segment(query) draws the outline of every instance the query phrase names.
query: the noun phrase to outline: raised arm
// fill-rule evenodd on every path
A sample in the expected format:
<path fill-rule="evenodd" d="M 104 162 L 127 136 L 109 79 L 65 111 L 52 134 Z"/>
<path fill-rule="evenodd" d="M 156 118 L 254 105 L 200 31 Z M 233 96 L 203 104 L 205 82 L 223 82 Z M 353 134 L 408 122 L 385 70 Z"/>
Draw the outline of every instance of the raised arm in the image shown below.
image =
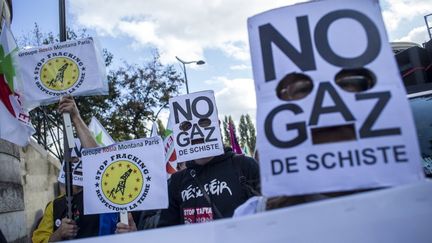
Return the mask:
<path fill-rule="evenodd" d="M 59 105 L 59 112 L 62 113 L 62 114 L 66 112 L 70 113 L 71 119 L 73 123 L 77 133 L 78 137 L 80 140 L 83 148 L 87 148 L 98 147 L 98 146 L 96 142 L 89 129 L 82 119 L 80 115 L 79 111 L 74 100 L 72 96 L 65 96 L 60 100 Z"/>

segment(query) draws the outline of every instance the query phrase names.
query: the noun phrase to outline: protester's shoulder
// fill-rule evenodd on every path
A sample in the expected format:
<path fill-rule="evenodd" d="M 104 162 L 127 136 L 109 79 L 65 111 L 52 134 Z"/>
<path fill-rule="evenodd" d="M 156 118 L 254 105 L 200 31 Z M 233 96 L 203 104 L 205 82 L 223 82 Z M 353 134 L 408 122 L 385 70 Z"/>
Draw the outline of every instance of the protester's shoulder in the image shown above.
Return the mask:
<path fill-rule="evenodd" d="M 240 170 L 244 172 L 242 173 L 250 174 L 254 175 L 254 177 L 258 175 L 259 171 L 259 166 L 257 162 L 254 158 L 248 156 L 242 155 L 234 155 L 233 159 L 234 163 L 239 164 L 240 166 Z"/>
<path fill-rule="evenodd" d="M 53 204 L 54 200 L 48 203 L 45 209 L 44 214 L 36 229 L 34 231 L 32 235 L 32 242 L 48 242 L 51 235 L 53 231 L 53 216 L 52 218 L 53 210 Z"/>
<path fill-rule="evenodd" d="M 258 167 L 258 163 L 257 162 L 254 158 L 244 155 L 234 155 L 234 157 L 233 157 L 235 161 L 240 163 L 244 165 L 245 166 Z"/>
<path fill-rule="evenodd" d="M 60 194 L 62 195 L 57 196 L 55 199 L 50 202 L 51 203 L 58 203 L 60 201 L 65 200 L 65 194 Z"/>
<path fill-rule="evenodd" d="M 45 214 L 50 213 L 52 214 L 53 209 L 53 205 L 54 201 L 53 199 L 52 201 L 48 202 L 45 208 Z"/>
<path fill-rule="evenodd" d="M 175 173 L 171 175 L 169 184 L 178 184 L 178 182 L 179 182 L 184 178 L 185 174 L 186 172 L 187 174 L 187 169 L 184 170 L 175 172 Z"/>

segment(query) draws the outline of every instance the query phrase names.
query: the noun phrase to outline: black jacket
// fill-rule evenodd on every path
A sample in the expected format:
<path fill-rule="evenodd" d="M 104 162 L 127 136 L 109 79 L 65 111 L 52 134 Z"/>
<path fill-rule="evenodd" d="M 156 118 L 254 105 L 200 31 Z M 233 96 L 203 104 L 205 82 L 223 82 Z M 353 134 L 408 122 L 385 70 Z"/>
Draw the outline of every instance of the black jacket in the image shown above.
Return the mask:
<path fill-rule="evenodd" d="M 172 175 L 168 188 L 169 198 L 169 208 L 162 211 L 158 227 L 173 225 L 210 221 L 220 217 L 215 211 L 220 211 L 221 217 L 224 218 L 231 217 L 235 209 L 249 198 L 258 192 L 259 176 L 259 168 L 257 162 L 252 158 L 241 155 L 235 155 L 231 149 L 226 149 L 224 154 L 216 157 L 203 166 L 196 164 L 193 160 L 187 163 L 187 169 L 176 173 Z M 205 188 L 214 206 L 212 206 L 201 191 L 199 184 Z M 196 175 L 196 180 L 192 177 L 191 173 Z"/>
<path fill-rule="evenodd" d="M 88 215 L 84 215 L 83 204 L 83 190 L 73 196 L 72 205 L 73 219 L 76 223 L 79 228 L 77 235 L 75 239 L 98 236 L 99 232 L 99 214 Z M 62 218 L 66 217 L 67 213 L 67 205 L 65 195 L 54 200 L 53 205 L 53 231 L 57 230 L 60 225 L 58 224 Z"/>

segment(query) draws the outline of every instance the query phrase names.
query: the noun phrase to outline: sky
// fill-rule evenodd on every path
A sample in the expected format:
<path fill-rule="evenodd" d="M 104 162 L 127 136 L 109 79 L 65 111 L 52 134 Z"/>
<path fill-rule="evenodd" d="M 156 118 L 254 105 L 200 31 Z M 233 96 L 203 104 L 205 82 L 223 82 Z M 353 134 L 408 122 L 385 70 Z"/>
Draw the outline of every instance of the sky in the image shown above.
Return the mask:
<path fill-rule="evenodd" d="M 227 115 L 231 115 L 237 123 L 242 114 L 249 114 L 254 118 L 256 114 L 256 104 L 247 33 L 247 18 L 264 11 L 305 1 L 287 0 L 184 0 L 180 1 L 166 0 L 66 0 L 67 25 L 75 29 L 85 28 L 90 35 L 98 38 L 101 46 L 114 54 L 114 67 L 124 62 L 140 64 L 150 57 L 152 48 L 158 48 L 163 62 L 175 65 L 179 72 L 183 72 L 175 56 L 187 61 L 205 60 L 206 64 L 200 65 L 190 64 L 186 66 L 190 93 L 205 90 L 214 90 L 220 119 Z M 423 16 L 432 13 L 432 2 L 428 0 L 380 0 L 380 5 L 390 41 L 408 41 L 420 44 L 428 40 L 428 36 Z M 36 22 L 43 32 L 58 33 L 58 0 L 13 0 L 13 14 L 12 31 L 16 37 L 28 34 Z M 169 112 L 161 112 L 160 118 L 165 122 Z M 432 16 L 430 16 L 430 26 L 432 26 Z M 185 87 L 181 92 L 186 93 Z"/>

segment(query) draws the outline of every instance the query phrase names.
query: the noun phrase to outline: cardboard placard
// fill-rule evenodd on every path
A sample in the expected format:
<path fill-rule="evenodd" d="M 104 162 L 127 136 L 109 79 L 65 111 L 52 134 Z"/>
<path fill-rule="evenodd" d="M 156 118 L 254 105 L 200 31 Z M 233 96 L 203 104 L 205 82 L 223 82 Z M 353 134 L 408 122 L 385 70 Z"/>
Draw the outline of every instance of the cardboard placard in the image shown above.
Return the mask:
<path fill-rule="evenodd" d="M 374 0 L 333 1 L 315 1 L 272 10 L 252 17 L 248 20 L 249 36 L 257 100 L 257 146 L 260 156 L 262 192 L 267 196 L 308 194 L 313 193 L 371 188 L 404 184 L 424 178 L 421 168 L 418 143 L 411 112 L 395 60 L 387 39 L 378 2 Z"/>
<path fill-rule="evenodd" d="M 170 116 L 175 143 L 175 150 L 177 154 L 177 162 L 181 162 L 219 155 L 224 153 L 221 134 L 219 124 L 217 109 L 213 91 L 203 91 L 175 97 L 169 100 L 170 108 Z"/>
<path fill-rule="evenodd" d="M 75 138 L 75 146 L 71 152 L 72 164 L 72 184 L 76 186 L 83 186 L 83 172 L 81 154 L 82 149 L 80 140 L 77 138 Z M 63 160 L 62 165 L 62 166 L 59 172 L 58 181 L 59 182 L 64 184 L 65 182 L 64 162 Z"/>
<path fill-rule="evenodd" d="M 86 149 L 82 150 L 82 154 L 84 177 L 84 214 L 91 214 L 126 211 L 132 211 L 165 208 L 168 206 L 168 199 L 167 184 L 164 160 L 164 149 L 161 137 L 152 137 L 150 138 L 140 139 L 123 142 L 100 148 Z"/>

